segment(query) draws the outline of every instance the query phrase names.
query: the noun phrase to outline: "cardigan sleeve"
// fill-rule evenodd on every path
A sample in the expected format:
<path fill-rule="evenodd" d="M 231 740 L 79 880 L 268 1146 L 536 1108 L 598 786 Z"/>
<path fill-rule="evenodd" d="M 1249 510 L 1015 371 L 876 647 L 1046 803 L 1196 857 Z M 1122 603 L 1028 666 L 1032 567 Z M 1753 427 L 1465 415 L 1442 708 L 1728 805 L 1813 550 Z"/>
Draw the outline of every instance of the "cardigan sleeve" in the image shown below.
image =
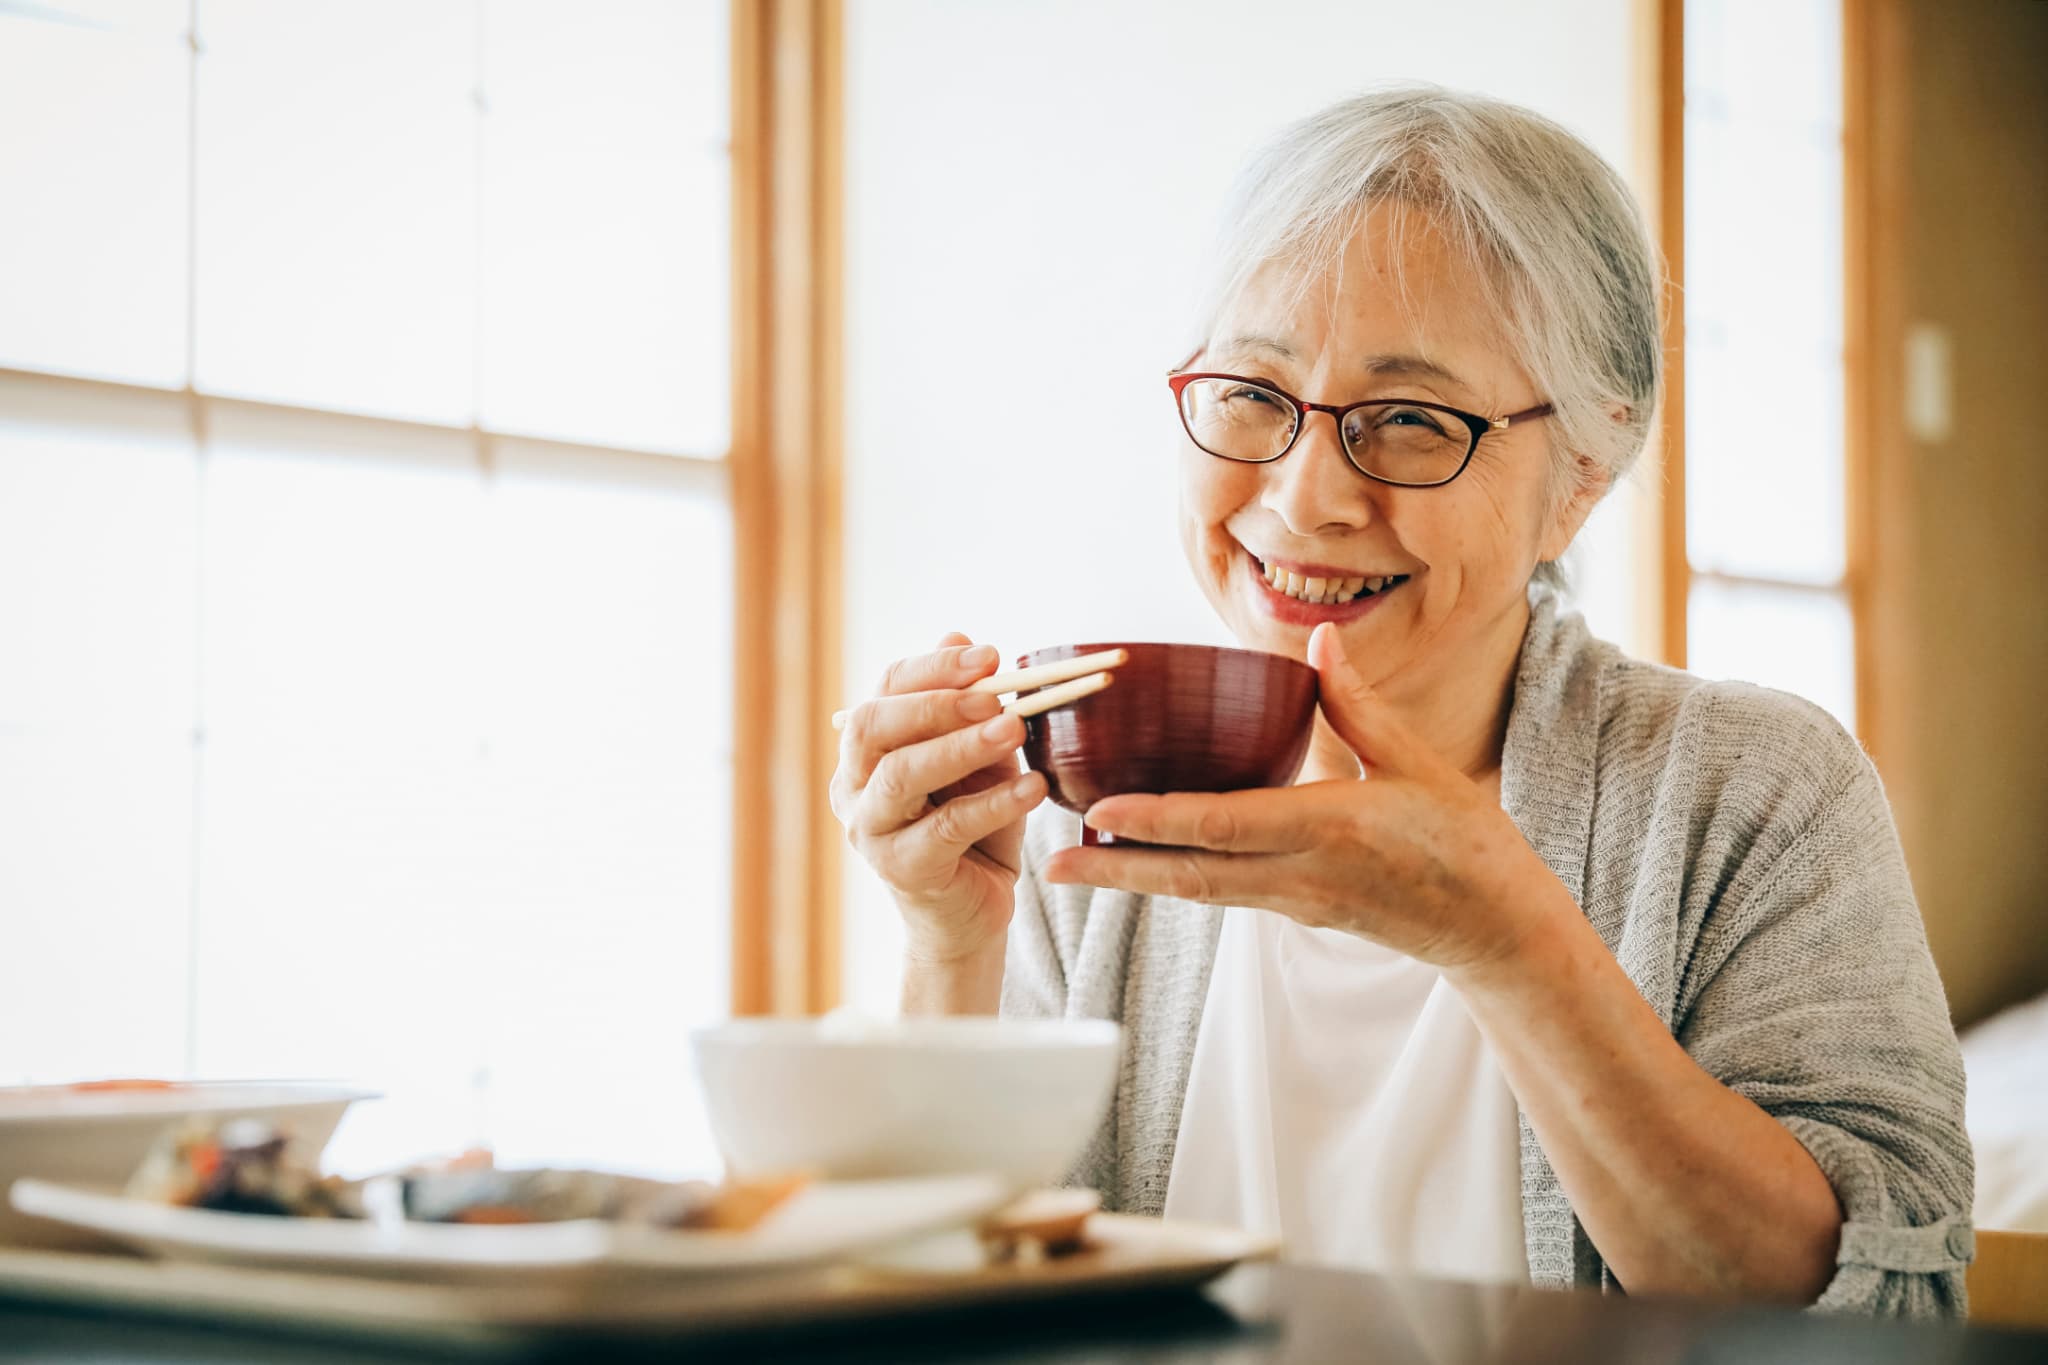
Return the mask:
<path fill-rule="evenodd" d="M 1835 1275 L 1814 1307 L 1892 1316 L 1961 1316 L 1966 1308 L 1964 1273 L 1972 1254 L 1973 1156 L 1964 1125 L 1964 1075 L 1958 1046 L 1881 783 L 1866 756 L 1834 722 L 1814 712 L 1778 741 L 1795 741 L 1772 758 L 1805 764 L 1813 800 L 1786 800 L 1773 811 L 1782 838 L 1765 829 L 1721 878 L 1685 975 L 1676 1036 L 1704 1069 L 1775 1117 L 1806 1147 L 1831 1183 L 1844 1212 Z"/>

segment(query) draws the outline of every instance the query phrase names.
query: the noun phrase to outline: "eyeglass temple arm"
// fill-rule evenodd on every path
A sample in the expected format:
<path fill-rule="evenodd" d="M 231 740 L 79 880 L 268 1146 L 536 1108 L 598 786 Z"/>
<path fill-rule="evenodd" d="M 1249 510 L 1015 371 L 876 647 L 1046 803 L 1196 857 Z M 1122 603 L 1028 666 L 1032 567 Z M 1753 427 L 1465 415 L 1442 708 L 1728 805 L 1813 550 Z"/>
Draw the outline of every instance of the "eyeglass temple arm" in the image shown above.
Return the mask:
<path fill-rule="evenodd" d="M 1534 419 L 1553 414 L 1554 406 L 1548 402 L 1514 413 L 1489 419 L 1489 431 L 1504 431 L 1514 422 Z"/>

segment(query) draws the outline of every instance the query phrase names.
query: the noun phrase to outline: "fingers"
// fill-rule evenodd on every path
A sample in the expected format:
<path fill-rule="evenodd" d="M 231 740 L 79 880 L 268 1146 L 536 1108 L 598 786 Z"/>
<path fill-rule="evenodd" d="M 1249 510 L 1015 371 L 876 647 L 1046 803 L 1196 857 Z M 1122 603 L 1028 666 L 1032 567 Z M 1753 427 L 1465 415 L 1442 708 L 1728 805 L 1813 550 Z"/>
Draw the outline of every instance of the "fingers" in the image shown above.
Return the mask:
<path fill-rule="evenodd" d="M 991 694 L 966 692 L 964 687 L 993 673 L 1000 666 L 999 652 L 960 633 L 948 632 L 932 652 L 897 660 L 885 670 L 877 694 L 844 714 L 839 763 L 829 790 L 833 810 L 856 842 L 904 827 L 950 795 L 979 792 L 1012 779 L 1017 771 L 1013 756 L 1025 733 L 1021 722 L 1001 715 L 1001 699 Z"/>
<path fill-rule="evenodd" d="M 998 696 L 949 689 L 874 697 L 851 709 L 841 735 L 841 773 L 852 789 L 857 790 L 869 783 L 879 764 L 893 752 L 992 720 L 1002 711 Z"/>
<path fill-rule="evenodd" d="M 1000 668 L 999 652 L 955 631 L 942 637 L 933 652 L 896 661 L 885 671 L 875 696 L 833 719 L 842 730 L 840 760 L 830 786 L 831 805 L 854 848 L 892 889 L 906 915 L 951 921 L 985 916 L 1016 882 L 1025 815 L 1047 794 L 1043 778 L 1019 773 L 1018 755 L 1027 731 L 1020 718 L 1003 714 L 999 696 L 965 690 Z"/>
<path fill-rule="evenodd" d="M 943 688 L 962 688 L 995 672 L 1000 662 L 999 653 L 993 645 L 968 643 L 966 637 L 955 632 L 945 637 L 941 647 L 930 653 L 898 659 L 886 668 L 877 689 L 879 695 L 894 695 Z"/>
<path fill-rule="evenodd" d="M 1226 854 L 1196 850 L 1099 848 L 1076 847 L 1061 850 L 1046 861 L 1041 873 L 1048 883 L 1093 885 L 1208 904 L 1261 904 L 1276 883 L 1275 865 L 1288 855 Z"/>
<path fill-rule="evenodd" d="M 1022 819 L 1046 796 L 1046 781 L 1039 773 L 1027 772 L 1008 781 L 951 800 L 927 814 L 899 835 L 894 855 L 902 875 L 922 879 L 945 873 L 970 849 L 993 834 Z"/>
<path fill-rule="evenodd" d="M 889 750 L 875 764 L 859 796 L 848 830 L 858 835 L 875 836 L 889 833 L 922 816 L 931 796 L 1002 760 L 1023 744 L 1025 724 L 1015 716 L 999 714 L 980 725 L 963 726 L 940 736 Z"/>
<path fill-rule="evenodd" d="M 979 792 L 1017 778 L 1024 770 L 1017 753 L 1013 751 L 984 766 L 932 797 L 935 804 L 942 804 L 951 797 Z"/>
<path fill-rule="evenodd" d="M 1332 783 L 1216 794 L 1187 793 L 1115 796 L 1099 801 L 1086 812 L 1085 823 L 1101 832 L 1149 843 L 1241 853 L 1280 853 L 1300 851 L 1320 841 L 1328 821 Z"/>
<path fill-rule="evenodd" d="M 1441 762 L 1425 742 L 1415 735 L 1349 662 L 1336 629 L 1327 623 L 1317 626 L 1309 642 L 1308 661 L 1319 674 L 1319 706 L 1332 728 L 1370 771 L 1379 770 L 1418 777 Z"/>

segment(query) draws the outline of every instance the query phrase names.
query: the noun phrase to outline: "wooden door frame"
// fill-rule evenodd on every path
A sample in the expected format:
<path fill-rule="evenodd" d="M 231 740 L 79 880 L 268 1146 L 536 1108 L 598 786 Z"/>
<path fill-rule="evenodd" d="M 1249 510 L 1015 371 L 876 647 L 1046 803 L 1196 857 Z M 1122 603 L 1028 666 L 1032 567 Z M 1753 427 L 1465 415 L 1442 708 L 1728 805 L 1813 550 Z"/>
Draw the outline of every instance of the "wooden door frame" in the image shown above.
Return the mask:
<path fill-rule="evenodd" d="M 1908 307 L 1901 282 L 1908 277 L 1906 232 L 1909 162 L 1908 19 L 1900 0 L 1843 0 L 1844 262 L 1846 577 L 1852 612 L 1858 737 L 1896 790 L 1911 789 L 1910 755 L 1898 732 L 1902 718 L 1913 714 L 1913 698 L 1904 692 L 1915 672 L 1902 656 L 1911 635 L 1912 520 L 1904 514 L 1910 504 L 1911 443 L 1901 417 Z"/>
<path fill-rule="evenodd" d="M 1687 624 L 1691 577 L 1686 537 L 1684 216 L 1685 150 L 1685 89 L 1684 0 L 1657 0 L 1654 73 L 1657 126 L 1655 229 L 1665 265 L 1663 333 L 1664 397 L 1656 436 L 1660 457 L 1657 510 L 1660 551 L 1657 561 L 1658 633 L 1662 662 L 1682 669 L 1687 663 Z"/>
<path fill-rule="evenodd" d="M 731 925 L 732 1010 L 736 1014 L 815 1014 L 836 1005 L 840 987 L 840 838 L 825 795 L 836 752 L 827 719 L 839 698 L 841 645 L 842 253 L 842 14 L 839 0 L 734 0 L 731 7 L 733 196 L 733 441 L 730 459 L 735 561 Z"/>

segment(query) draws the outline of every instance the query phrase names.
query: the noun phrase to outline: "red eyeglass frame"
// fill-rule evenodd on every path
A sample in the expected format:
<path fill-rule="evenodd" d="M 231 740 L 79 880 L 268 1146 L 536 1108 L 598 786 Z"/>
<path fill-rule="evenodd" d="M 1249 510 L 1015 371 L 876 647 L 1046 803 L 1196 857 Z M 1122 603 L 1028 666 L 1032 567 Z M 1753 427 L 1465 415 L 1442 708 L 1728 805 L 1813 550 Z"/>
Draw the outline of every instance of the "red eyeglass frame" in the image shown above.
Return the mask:
<path fill-rule="evenodd" d="M 1430 401 L 1401 398 L 1381 398 L 1342 405 L 1319 404 L 1298 397 L 1266 380 L 1223 372 L 1189 372 L 1175 370 L 1166 377 L 1175 400 L 1176 411 L 1189 438 L 1205 453 L 1237 463 L 1269 464 L 1283 458 L 1299 440 L 1308 416 L 1316 411 L 1330 414 L 1337 425 L 1340 447 L 1352 468 L 1363 476 L 1389 486 L 1411 488 L 1437 488 L 1455 480 L 1468 467 L 1482 437 L 1490 433 L 1505 430 L 1514 422 L 1537 419 L 1554 414 L 1554 406 L 1548 402 L 1499 417 L 1488 417 Z M 1472 435 L 1465 455 L 1458 468 L 1445 478 L 1425 483 L 1410 483 L 1386 478 L 1362 467 L 1344 436 L 1344 418 L 1351 412 L 1362 408 L 1387 406 L 1416 407 L 1456 417 L 1466 424 Z M 1197 380 L 1227 380 L 1257 388 L 1285 401 L 1298 412 L 1294 431 L 1286 445 L 1274 455 L 1258 461 L 1220 454 L 1203 445 L 1189 426 L 1182 394 L 1187 385 Z"/>

